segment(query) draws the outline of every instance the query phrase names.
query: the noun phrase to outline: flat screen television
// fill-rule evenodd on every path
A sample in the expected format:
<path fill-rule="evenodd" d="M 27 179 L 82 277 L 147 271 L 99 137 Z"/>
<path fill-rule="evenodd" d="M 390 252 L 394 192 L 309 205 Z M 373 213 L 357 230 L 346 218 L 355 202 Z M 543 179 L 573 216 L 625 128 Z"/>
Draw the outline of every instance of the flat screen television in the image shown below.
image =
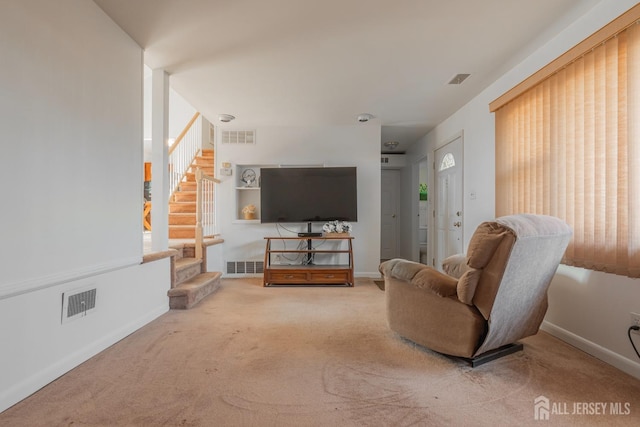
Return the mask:
<path fill-rule="evenodd" d="M 311 167 L 309 168 L 261 168 L 260 183 L 261 190 L 260 197 L 261 210 L 260 215 L 262 223 L 272 223 L 325 222 L 335 220 L 356 222 L 357 218 L 357 186 L 356 167 Z"/>

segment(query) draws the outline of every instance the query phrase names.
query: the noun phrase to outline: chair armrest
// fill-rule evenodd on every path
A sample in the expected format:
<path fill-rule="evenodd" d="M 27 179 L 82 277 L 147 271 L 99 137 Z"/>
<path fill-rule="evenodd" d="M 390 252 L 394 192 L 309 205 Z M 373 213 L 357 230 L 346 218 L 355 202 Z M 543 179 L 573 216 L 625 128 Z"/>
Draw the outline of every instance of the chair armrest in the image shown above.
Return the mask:
<path fill-rule="evenodd" d="M 447 297 L 456 295 L 457 289 L 457 280 L 426 265 L 410 261 L 397 259 L 387 261 L 380 265 L 379 269 L 385 278 L 392 278 L 409 282 L 417 288 L 427 290 L 441 297 Z"/>
<path fill-rule="evenodd" d="M 466 254 L 458 254 L 452 255 L 444 259 L 442 265 L 443 271 L 450 276 L 459 279 L 469 268 L 467 264 Z"/>

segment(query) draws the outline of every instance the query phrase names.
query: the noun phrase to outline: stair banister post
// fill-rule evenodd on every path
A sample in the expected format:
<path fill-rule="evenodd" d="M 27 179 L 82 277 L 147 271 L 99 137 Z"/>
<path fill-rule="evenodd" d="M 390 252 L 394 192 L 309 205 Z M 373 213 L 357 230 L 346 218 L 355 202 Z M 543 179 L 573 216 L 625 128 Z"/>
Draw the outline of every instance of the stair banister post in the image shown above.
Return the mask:
<path fill-rule="evenodd" d="M 196 215 L 195 246 L 195 255 L 196 259 L 203 259 L 203 228 L 202 224 L 203 206 L 203 191 L 202 187 L 203 173 L 201 169 L 197 167 L 196 172 Z"/>

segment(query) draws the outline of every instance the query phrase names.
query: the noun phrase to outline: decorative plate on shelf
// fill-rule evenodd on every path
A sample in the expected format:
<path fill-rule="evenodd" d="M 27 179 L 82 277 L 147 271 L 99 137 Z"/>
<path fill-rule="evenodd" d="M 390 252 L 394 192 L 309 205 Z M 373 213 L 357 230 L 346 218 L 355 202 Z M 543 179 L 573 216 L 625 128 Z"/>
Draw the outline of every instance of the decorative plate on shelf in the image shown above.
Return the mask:
<path fill-rule="evenodd" d="M 242 173 L 241 179 L 245 184 L 246 187 L 250 187 L 252 184 L 256 182 L 256 174 L 254 170 L 252 169 L 245 169 Z"/>

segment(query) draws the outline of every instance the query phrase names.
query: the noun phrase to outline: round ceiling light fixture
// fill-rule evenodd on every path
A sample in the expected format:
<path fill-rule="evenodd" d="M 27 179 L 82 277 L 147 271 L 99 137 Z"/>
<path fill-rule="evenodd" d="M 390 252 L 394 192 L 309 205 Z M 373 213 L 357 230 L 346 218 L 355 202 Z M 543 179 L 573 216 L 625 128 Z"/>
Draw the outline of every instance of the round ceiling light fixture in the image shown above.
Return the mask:
<path fill-rule="evenodd" d="M 226 123 L 230 122 L 235 119 L 235 116 L 228 114 L 221 114 L 218 116 L 218 120 L 224 123 Z"/>
<path fill-rule="evenodd" d="M 359 122 L 364 123 L 374 118 L 375 117 L 371 114 L 367 113 L 363 113 L 357 116 L 358 123 Z"/>
<path fill-rule="evenodd" d="M 399 143 L 398 141 L 388 141 L 383 143 L 384 147 L 385 147 L 390 150 L 394 150 L 398 147 Z"/>

